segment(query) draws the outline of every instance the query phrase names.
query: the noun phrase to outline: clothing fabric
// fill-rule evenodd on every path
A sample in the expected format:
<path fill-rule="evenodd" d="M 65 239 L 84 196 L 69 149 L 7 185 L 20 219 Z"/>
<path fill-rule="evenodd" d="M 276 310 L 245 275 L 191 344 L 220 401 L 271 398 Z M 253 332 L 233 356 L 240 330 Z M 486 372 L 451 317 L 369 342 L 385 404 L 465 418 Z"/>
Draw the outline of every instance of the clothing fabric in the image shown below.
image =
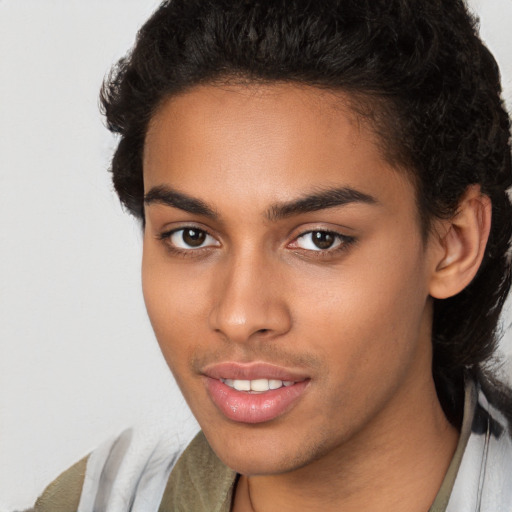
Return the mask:
<path fill-rule="evenodd" d="M 512 428 L 503 413 L 490 403 L 485 395 L 479 387 L 473 384 L 466 390 L 469 414 L 464 416 L 462 431 L 469 429 L 470 433 L 464 453 L 453 488 L 448 501 L 447 512 L 469 511 L 482 512 L 512 512 Z"/>
<path fill-rule="evenodd" d="M 83 461 L 60 477 L 36 503 L 35 512 L 131 512 L 229 512 L 237 477 L 236 473 L 224 465 L 212 451 L 204 435 L 200 432 L 182 454 L 175 438 L 156 432 L 150 434 L 127 430 L 116 439 L 104 444 L 89 457 L 86 468 Z M 512 446 L 511 427 L 503 414 L 489 402 L 477 383 L 470 381 L 466 385 L 463 423 L 457 448 L 442 485 L 429 512 L 512 512 Z M 66 496 L 66 487 L 82 490 L 80 498 Z M 69 508 L 69 503 L 79 503 L 77 508 Z M 63 506 L 60 501 L 64 495 L 67 501 Z"/>
<path fill-rule="evenodd" d="M 491 405 L 478 383 L 470 381 L 466 383 L 463 423 L 457 449 L 436 499 L 429 512 L 512 512 L 512 427 L 502 413 L 495 406 Z"/>

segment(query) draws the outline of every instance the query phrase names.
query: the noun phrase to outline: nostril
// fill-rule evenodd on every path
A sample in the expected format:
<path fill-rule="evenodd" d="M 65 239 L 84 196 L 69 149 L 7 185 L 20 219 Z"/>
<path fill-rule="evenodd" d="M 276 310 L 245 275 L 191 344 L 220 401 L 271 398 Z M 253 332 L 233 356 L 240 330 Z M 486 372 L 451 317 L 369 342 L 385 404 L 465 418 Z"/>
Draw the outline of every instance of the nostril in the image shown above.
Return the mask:
<path fill-rule="evenodd" d="M 269 329 L 260 329 L 256 332 L 260 334 L 264 334 L 270 331 L 269 330 Z"/>

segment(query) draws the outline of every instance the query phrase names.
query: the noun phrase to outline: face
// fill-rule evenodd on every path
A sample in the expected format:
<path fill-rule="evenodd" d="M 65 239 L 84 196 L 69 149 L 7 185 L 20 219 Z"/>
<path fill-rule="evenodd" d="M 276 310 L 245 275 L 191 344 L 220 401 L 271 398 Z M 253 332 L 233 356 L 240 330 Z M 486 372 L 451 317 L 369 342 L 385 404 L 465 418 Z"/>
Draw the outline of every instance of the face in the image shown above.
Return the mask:
<path fill-rule="evenodd" d="M 147 134 L 144 154 L 145 226 L 143 258 L 143 287 L 148 313 L 161 349 L 192 411 L 217 455 L 229 466 L 244 475 L 271 474 L 290 471 L 326 457 L 405 422 L 409 405 L 417 404 L 431 372 L 429 278 L 432 268 L 429 242 L 422 239 L 413 186 L 404 173 L 393 169 L 383 156 L 370 129 L 350 111 L 345 97 L 306 86 L 277 85 L 201 86 L 165 102 L 153 118 Z"/>

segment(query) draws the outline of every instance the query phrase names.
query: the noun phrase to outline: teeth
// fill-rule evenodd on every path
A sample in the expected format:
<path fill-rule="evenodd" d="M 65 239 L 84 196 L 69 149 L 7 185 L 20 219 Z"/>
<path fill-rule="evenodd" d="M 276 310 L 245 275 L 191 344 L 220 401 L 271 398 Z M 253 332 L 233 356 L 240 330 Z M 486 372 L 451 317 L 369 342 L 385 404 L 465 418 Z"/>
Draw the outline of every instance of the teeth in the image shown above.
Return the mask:
<path fill-rule="evenodd" d="M 283 386 L 283 381 L 279 380 L 271 379 L 268 381 L 269 387 L 269 389 L 274 390 L 272 389 L 277 389 Z"/>
<path fill-rule="evenodd" d="M 251 389 L 251 381 L 245 380 L 234 380 L 233 385 L 234 388 L 239 391 L 250 391 Z"/>
<path fill-rule="evenodd" d="M 261 392 L 268 391 L 270 388 L 268 379 L 258 379 L 250 381 L 250 388 L 252 391 Z"/>
<path fill-rule="evenodd" d="M 261 379 L 248 380 L 232 379 L 220 379 L 224 384 L 239 391 L 265 392 L 269 390 L 273 390 L 278 389 L 284 386 L 288 387 L 294 384 L 294 381 L 283 381 L 275 379 L 266 379 Z"/>

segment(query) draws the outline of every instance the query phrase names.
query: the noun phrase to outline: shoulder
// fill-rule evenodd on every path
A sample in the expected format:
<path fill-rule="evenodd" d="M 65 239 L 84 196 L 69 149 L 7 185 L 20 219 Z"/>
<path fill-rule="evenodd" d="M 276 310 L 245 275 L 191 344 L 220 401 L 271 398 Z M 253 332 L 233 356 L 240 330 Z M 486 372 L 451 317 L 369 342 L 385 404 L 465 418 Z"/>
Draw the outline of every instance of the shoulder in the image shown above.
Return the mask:
<path fill-rule="evenodd" d="M 168 432 L 128 429 L 115 438 L 102 444 L 87 457 L 77 463 L 52 482 L 37 501 L 31 512 L 91 512 L 97 510 L 113 510 L 124 512 L 134 509 L 168 512 L 191 510 L 205 512 L 228 510 L 237 474 L 221 462 L 210 447 L 201 431 L 183 451 L 176 437 Z"/>
<path fill-rule="evenodd" d="M 181 456 L 172 471 L 166 487 L 159 511 L 164 512 L 192 510 L 196 512 L 205 512 L 229 510 L 233 491 L 236 480 L 236 473 L 225 465 L 216 455 L 211 448 L 203 433 L 199 432 Z"/>
<path fill-rule="evenodd" d="M 89 512 L 102 510 L 128 511 L 126 504 L 135 505 L 141 501 L 152 506 L 142 510 L 157 510 L 159 503 L 172 468 L 180 453 L 178 439 L 162 425 L 152 425 L 127 429 L 119 435 L 109 439 L 100 445 L 85 458 L 63 473 L 49 485 L 35 504 L 33 512 Z"/>
<path fill-rule="evenodd" d="M 478 402 L 472 426 L 472 437 L 480 439 L 480 444 L 473 443 L 472 448 L 478 447 L 483 448 L 481 468 L 480 490 L 482 497 L 482 502 L 488 505 L 488 510 L 499 510 L 498 503 L 507 504 L 507 508 L 512 502 L 512 395 L 509 388 L 502 386 L 490 388 L 481 388 L 478 397 Z"/>
<path fill-rule="evenodd" d="M 47 487 L 43 494 L 38 498 L 33 509 L 34 512 L 76 512 L 78 508 L 86 471 L 87 463 L 87 456 L 78 462 L 63 473 Z"/>
<path fill-rule="evenodd" d="M 509 392 L 507 388 L 480 378 L 466 387 L 469 397 L 467 411 L 465 411 L 462 430 L 468 430 L 469 434 L 447 511 L 476 510 L 483 512 L 493 512 L 497 510 L 507 510 L 512 502 L 512 442 L 510 417 L 512 412 Z"/>

